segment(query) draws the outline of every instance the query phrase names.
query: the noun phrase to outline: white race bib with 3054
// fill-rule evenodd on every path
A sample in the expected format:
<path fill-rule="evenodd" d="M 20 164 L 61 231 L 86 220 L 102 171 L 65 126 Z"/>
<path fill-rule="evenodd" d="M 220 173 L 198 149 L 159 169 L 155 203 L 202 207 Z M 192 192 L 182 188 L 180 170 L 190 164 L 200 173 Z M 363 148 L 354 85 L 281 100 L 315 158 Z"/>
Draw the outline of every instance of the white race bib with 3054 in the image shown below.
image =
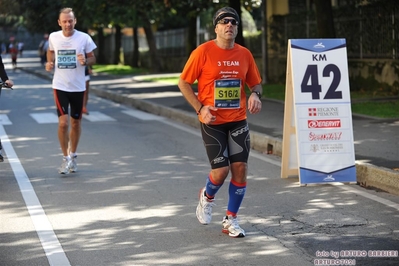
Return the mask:
<path fill-rule="evenodd" d="M 217 108 L 231 108 L 231 109 L 240 107 L 241 89 L 241 79 L 221 79 L 219 80 L 215 80 L 214 85 L 214 106 Z"/>
<path fill-rule="evenodd" d="M 73 69 L 77 67 L 76 63 L 77 61 L 77 56 L 75 48 L 70 50 L 58 50 L 57 53 L 57 65 L 59 69 Z"/>

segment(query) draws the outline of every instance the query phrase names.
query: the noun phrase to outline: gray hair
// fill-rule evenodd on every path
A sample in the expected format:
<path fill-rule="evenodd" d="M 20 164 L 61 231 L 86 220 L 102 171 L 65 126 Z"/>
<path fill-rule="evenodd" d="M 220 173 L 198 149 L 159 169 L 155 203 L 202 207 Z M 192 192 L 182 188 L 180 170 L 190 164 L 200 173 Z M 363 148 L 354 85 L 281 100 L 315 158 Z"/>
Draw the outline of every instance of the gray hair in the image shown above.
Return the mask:
<path fill-rule="evenodd" d="M 64 7 L 66 8 L 62 8 L 59 13 L 60 16 L 62 13 L 67 14 L 72 13 L 75 18 L 75 15 L 73 9 L 68 7 Z"/>

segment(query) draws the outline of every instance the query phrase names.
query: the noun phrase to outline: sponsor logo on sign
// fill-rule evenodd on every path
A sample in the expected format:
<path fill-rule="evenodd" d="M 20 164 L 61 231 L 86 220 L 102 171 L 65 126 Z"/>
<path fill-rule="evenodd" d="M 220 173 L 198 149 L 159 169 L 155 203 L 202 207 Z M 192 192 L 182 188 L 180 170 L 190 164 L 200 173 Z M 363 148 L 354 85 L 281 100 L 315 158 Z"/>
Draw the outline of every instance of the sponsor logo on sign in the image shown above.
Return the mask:
<path fill-rule="evenodd" d="M 327 175 L 327 177 L 322 180 L 325 181 L 335 181 L 335 177 L 334 179 L 332 175 Z"/>
<path fill-rule="evenodd" d="M 310 147 L 310 151 L 315 152 L 319 151 L 319 145 L 317 144 L 311 144 Z"/>
<path fill-rule="evenodd" d="M 338 132 L 326 133 L 317 134 L 313 132 L 310 132 L 309 135 L 309 140 L 312 141 L 319 141 L 336 140 L 340 140 L 342 136 L 342 132 Z"/>
<path fill-rule="evenodd" d="M 341 120 L 339 119 L 331 119 L 329 120 L 308 120 L 308 128 L 340 128 L 341 126 Z"/>
<path fill-rule="evenodd" d="M 308 112 L 309 116 L 317 116 L 317 109 L 315 108 L 308 108 Z"/>
<path fill-rule="evenodd" d="M 344 145 L 341 143 L 328 143 L 326 144 L 321 144 L 320 147 L 321 151 L 326 152 L 324 153 L 329 153 L 340 152 L 344 151 Z"/>
<path fill-rule="evenodd" d="M 339 116 L 339 114 L 338 107 L 319 107 L 317 108 L 308 108 L 308 115 L 312 117 L 316 116 L 320 117 Z"/>
<path fill-rule="evenodd" d="M 316 153 L 320 152 L 325 153 L 336 153 L 345 151 L 345 148 L 343 144 L 341 143 L 325 143 L 323 144 L 312 144 L 309 146 L 309 150 L 312 152 Z"/>

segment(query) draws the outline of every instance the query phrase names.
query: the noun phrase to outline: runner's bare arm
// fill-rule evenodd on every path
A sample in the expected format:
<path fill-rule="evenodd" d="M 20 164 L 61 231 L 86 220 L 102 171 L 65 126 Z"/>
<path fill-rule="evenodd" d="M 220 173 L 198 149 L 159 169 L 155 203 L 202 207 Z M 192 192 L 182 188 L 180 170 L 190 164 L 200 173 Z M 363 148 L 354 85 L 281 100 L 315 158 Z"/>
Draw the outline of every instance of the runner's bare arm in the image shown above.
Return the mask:
<path fill-rule="evenodd" d="M 45 66 L 46 71 L 51 71 L 54 67 L 54 62 L 55 58 L 54 51 L 49 49 L 48 48 L 46 56 L 47 58 L 47 62 Z"/>
<path fill-rule="evenodd" d="M 198 114 L 198 112 L 202 106 L 202 104 L 198 99 L 196 94 L 195 94 L 193 89 L 190 83 L 187 82 L 180 78 L 179 81 L 178 86 L 180 90 L 184 97 L 193 108 Z"/>
<path fill-rule="evenodd" d="M 48 49 L 47 52 L 47 56 L 46 54 L 47 58 L 47 62 L 54 62 L 55 58 L 55 54 L 53 50 Z"/>
<path fill-rule="evenodd" d="M 95 64 L 96 62 L 96 58 L 94 52 L 92 51 L 93 52 L 86 53 L 86 64 L 87 66 L 91 66 Z"/>
<path fill-rule="evenodd" d="M 251 114 L 255 114 L 260 112 L 261 111 L 262 103 L 259 97 L 255 92 L 259 92 L 261 96 L 262 94 L 262 86 L 259 84 L 251 88 L 251 94 L 248 99 L 248 109 Z"/>
<path fill-rule="evenodd" d="M 94 54 L 94 52 L 89 52 L 85 54 L 82 53 L 78 54 L 77 55 L 77 59 L 81 65 L 88 66 L 90 66 L 96 63 L 96 58 Z"/>
<path fill-rule="evenodd" d="M 209 124 L 215 121 L 216 119 L 216 115 L 215 115 L 210 111 L 218 111 L 216 110 L 218 109 L 213 106 L 206 106 L 201 103 L 198 99 L 197 95 L 194 92 L 192 88 L 191 84 L 185 81 L 180 78 L 179 81 L 178 86 L 183 95 L 188 102 L 194 109 L 196 111 L 197 115 L 201 116 L 202 120 L 205 124 Z"/>

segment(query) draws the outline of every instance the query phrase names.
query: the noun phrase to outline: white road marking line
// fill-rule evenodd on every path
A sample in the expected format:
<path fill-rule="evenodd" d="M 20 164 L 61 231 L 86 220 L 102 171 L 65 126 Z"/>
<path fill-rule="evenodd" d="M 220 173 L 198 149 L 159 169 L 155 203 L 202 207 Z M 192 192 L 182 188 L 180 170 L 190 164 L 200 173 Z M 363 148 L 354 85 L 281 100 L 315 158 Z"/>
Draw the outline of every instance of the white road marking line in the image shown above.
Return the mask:
<path fill-rule="evenodd" d="M 199 129 L 195 129 L 192 127 L 191 127 L 180 125 L 175 121 L 173 122 L 171 122 L 167 120 L 162 120 L 164 121 L 160 121 L 163 123 L 176 128 L 189 133 L 194 135 L 198 137 L 201 137 L 201 133 L 200 133 Z"/>
<path fill-rule="evenodd" d="M 352 193 L 355 193 L 359 195 L 372 200 L 380 203 L 384 205 L 395 209 L 399 211 L 399 204 L 396 203 L 389 200 L 385 199 L 379 197 L 366 192 L 355 188 L 353 186 L 339 185 L 338 187 L 346 191 L 348 191 Z"/>
<path fill-rule="evenodd" d="M 129 110 L 123 110 L 122 112 L 130 116 L 132 116 L 141 120 L 163 120 L 166 118 L 159 116 L 158 116 L 145 112 L 139 110 L 135 110 L 131 109 Z"/>
<path fill-rule="evenodd" d="M 42 124 L 54 123 L 58 123 L 58 116 L 54 113 L 31 113 L 30 115 L 37 123 Z"/>
<path fill-rule="evenodd" d="M 7 156 L 6 157 L 13 171 L 32 221 L 42 245 L 44 251 L 51 266 L 52 265 L 61 265 L 69 266 L 70 263 L 56 235 L 53 230 L 52 226 L 47 217 L 44 211 L 29 179 L 21 163 L 18 158 L 8 137 L 2 125 L 0 125 L 0 136 L 3 148 Z"/>
<path fill-rule="evenodd" d="M 94 122 L 111 121 L 116 121 L 115 119 L 109 116 L 97 111 L 92 111 L 88 114 L 90 115 L 83 115 L 83 118 L 90 121 L 90 122 Z"/>
<path fill-rule="evenodd" d="M 11 122 L 6 114 L 0 114 L 0 125 L 12 125 L 12 122 Z"/>

